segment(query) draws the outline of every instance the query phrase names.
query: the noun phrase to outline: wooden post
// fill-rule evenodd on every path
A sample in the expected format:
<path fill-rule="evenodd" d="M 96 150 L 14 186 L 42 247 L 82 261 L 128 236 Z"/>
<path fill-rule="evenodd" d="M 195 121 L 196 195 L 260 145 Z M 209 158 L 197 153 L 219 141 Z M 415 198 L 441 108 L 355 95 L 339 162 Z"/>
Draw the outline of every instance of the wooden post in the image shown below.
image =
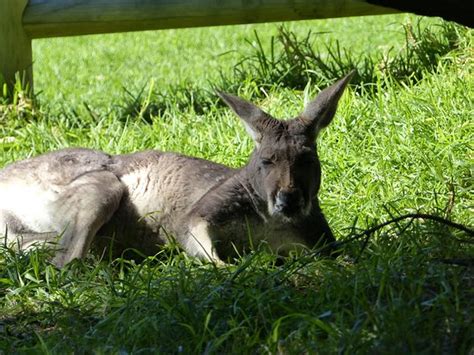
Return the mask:
<path fill-rule="evenodd" d="M 15 74 L 19 73 L 25 84 L 29 84 L 29 89 L 32 90 L 33 83 L 32 78 L 32 49 L 31 40 L 26 33 L 23 27 L 22 18 L 23 12 L 29 0 L 0 0 L 0 90 L 5 82 L 10 90 L 15 82 Z"/>

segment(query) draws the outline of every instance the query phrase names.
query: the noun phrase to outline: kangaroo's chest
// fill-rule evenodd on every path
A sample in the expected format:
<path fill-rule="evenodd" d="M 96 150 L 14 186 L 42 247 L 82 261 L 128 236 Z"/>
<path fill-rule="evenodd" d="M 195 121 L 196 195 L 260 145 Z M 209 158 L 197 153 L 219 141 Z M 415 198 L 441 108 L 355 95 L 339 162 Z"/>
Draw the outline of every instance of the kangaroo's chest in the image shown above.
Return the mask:
<path fill-rule="evenodd" d="M 280 255 L 288 255 L 290 250 L 300 250 L 307 247 L 300 230 L 296 227 L 292 225 L 270 220 L 264 221 L 257 217 L 246 217 L 242 218 L 231 219 L 227 222 L 215 226 L 211 226 L 210 231 L 211 238 L 219 256 L 224 259 L 231 257 L 236 256 L 236 251 L 247 251 L 254 249 L 262 248 Z"/>

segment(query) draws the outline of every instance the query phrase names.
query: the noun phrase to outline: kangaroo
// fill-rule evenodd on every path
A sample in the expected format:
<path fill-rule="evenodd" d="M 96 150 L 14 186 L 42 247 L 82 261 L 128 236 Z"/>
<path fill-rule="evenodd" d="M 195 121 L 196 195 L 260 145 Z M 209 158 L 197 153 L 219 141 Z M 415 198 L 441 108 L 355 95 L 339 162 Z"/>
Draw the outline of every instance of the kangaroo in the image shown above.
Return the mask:
<path fill-rule="evenodd" d="M 277 120 L 253 104 L 230 94 L 219 92 L 220 97 L 242 120 L 255 145 L 247 165 L 237 170 L 214 162 L 170 152 L 148 151 L 122 155 L 109 155 L 100 151 L 82 148 L 70 148 L 47 153 L 9 165 L 0 170 L 0 233 L 4 234 L 6 242 L 27 249 L 40 242 L 55 243 L 57 249 L 53 261 L 59 268 L 75 258 L 83 258 L 93 246 L 111 246 L 119 253 L 132 247 L 147 255 L 153 255 L 172 238 L 191 256 L 220 263 L 263 241 L 276 253 L 286 256 L 291 250 L 334 242 L 334 237 L 319 204 L 317 194 L 320 187 L 321 169 L 317 153 L 316 140 L 318 133 L 331 122 L 335 114 L 338 102 L 353 72 L 322 91 L 309 103 L 298 117 L 288 120 Z"/>

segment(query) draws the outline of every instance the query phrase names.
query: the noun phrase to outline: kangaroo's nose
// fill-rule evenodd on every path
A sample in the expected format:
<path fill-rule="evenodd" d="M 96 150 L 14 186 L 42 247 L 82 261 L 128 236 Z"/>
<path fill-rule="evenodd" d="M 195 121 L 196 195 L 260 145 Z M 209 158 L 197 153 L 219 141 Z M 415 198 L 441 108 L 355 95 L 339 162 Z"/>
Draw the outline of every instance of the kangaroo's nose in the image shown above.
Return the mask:
<path fill-rule="evenodd" d="M 300 211 L 302 203 L 302 195 L 301 191 L 297 189 L 291 190 L 281 190 L 277 193 L 275 203 L 275 210 L 281 213 L 288 215 L 294 214 Z"/>

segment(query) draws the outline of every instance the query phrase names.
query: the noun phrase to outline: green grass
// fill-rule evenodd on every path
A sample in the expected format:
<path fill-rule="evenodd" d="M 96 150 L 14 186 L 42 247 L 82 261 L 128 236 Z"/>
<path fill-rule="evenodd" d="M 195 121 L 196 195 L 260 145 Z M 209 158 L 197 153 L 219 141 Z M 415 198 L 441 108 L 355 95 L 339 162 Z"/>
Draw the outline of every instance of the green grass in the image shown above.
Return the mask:
<path fill-rule="evenodd" d="M 429 220 L 408 220 L 387 226 L 372 235 L 366 247 L 360 238 L 344 245 L 341 256 L 332 260 L 294 255 L 282 265 L 261 249 L 242 257 L 231 266 L 219 268 L 186 257 L 178 248 L 171 246 L 141 263 L 92 255 L 59 270 L 48 263 L 48 251 L 19 252 L 0 246 L 0 353 L 304 353 L 472 353 L 474 346 L 473 236 Z M 84 146 L 119 153 L 152 148 L 177 151 L 236 166 L 244 164 L 253 146 L 236 118 L 215 98 L 212 87 L 225 87 L 255 101 L 275 116 L 284 118 L 296 115 L 311 96 L 333 79 L 310 55 L 294 63 L 278 43 L 279 24 L 164 31 L 34 41 L 36 100 L 28 100 L 19 86 L 13 104 L 2 98 L 0 109 L 0 165 L 53 149 L 71 146 Z M 318 148 L 323 167 L 322 206 L 339 240 L 404 213 L 422 212 L 440 216 L 472 228 L 473 205 L 474 80 L 473 31 L 432 19 L 398 15 L 290 23 L 285 25 L 300 50 L 314 53 L 324 64 L 342 71 L 352 63 L 357 66 L 360 75 L 344 96 L 333 124 L 320 135 Z M 274 40 L 273 57 L 279 60 L 263 67 L 258 58 L 271 58 L 272 35 Z M 283 68 L 292 68 L 288 80 L 279 81 Z M 344 56 L 333 58 L 329 54 L 338 44 Z M 406 41 L 407 22 L 414 30 Z M 311 83 L 301 86 L 302 77 Z M 304 43 L 309 30 L 314 34 Z"/>

